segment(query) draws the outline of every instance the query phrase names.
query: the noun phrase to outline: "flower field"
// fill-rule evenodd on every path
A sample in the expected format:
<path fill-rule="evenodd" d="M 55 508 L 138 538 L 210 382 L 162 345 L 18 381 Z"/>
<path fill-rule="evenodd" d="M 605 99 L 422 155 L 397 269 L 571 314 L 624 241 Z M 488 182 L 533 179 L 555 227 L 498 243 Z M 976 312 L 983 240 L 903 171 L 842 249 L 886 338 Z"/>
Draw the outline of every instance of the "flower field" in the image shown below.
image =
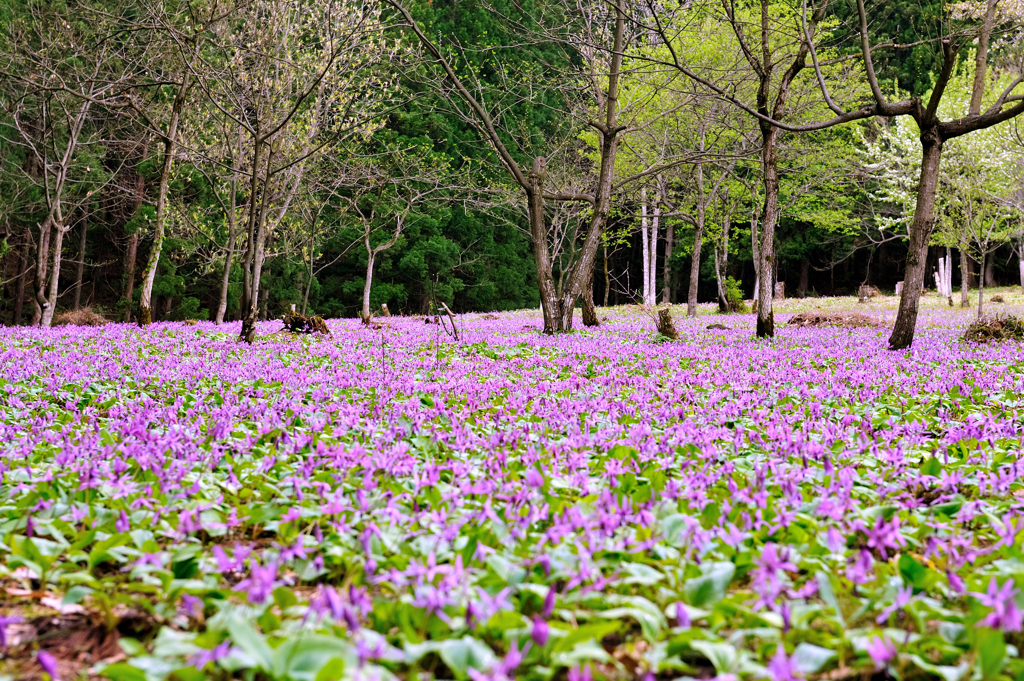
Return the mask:
<path fill-rule="evenodd" d="M 332 339 L 270 336 L 281 323 L 266 323 L 252 348 L 234 342 L 235 326 L 173 325 L 0 330 L 0 572 L 3 576 L 0 673 L 14 678 L 207 679 L 632 679 L 860 679 L 876 676 L 964 681 L 1023 676 L 1024 560 L 1022 556 L 1024 350 L 1018 344 L 972 345 L 958 340 L 970 312 L 923 312 L 912 352 L 886 352 L 887 329 L 780 328 L 774 343 L 754 341 L 751 316 L 721 317 L 728 330 L 707 330 L 708 317 L 676 321 L 681 341 L 655 339 L 650 320 L 634 310 L 612 310 L 599 330 L 541 337 L 538 314 L 463 315 L 458 342 L 421 320 L 393 318 L 370 330 L 353 320 L 331 321 Z"/>

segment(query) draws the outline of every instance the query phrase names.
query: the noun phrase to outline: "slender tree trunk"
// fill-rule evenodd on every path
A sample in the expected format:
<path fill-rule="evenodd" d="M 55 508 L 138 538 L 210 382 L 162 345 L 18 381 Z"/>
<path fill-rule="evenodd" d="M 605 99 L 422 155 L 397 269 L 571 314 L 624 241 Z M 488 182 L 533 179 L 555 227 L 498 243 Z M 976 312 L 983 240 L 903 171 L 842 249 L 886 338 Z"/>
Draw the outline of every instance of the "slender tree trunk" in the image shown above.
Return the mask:
<path fill-rule="evenodd" d="M 756 336 L 761 337 L 774 337 L 774 317 L 773 310 L 775 259 L 774 234 L 779 212 L 778 204 L 779 182 L 777 153 L 778 129 L 762 122 L 762 138 L 763 142 L 762 163 L 765 198 L 760 228 L 757 263 L 759 291 L 757 301 L 757 323 Z"/>
<path fill-rule="evenodd" d="M 662 304 L 672 304 L 674 291 L 672 286 L 673 270 L 671 265 L 671 261 L 674 244 L 674 225 L 672 221 L 669 221 L 666 228 L 665 247 L 665 253 L 663 267 L 663 281 Z"/>
<path fill-rule="evenodd" d="M 171 171 L 177 143 L 179 118 L 184 104 L 190 81 L 190 73 L 186 70 L 172 106 L 171 114 L 166 133 L 163 138 L 164 148 L 162 165 L 157 198 L 154 239 L 144 272 L 140 296 L 139 321 L 140 326 L 148 326 L 151 322 L 151 305 L 152 291 L 159 264 L 165 234 L 167 199 Z"/>
<path fill-rule="evenodd" d="M 588 327 L 595 327 L 599 326 L 599 319 L 597 315 L 593 297 L 593 270 L 590 279 L 581 297 L 582 301 L 582 317 L 584 325 Z"/>
<path fill-rule="evenodd" d="M 615 0 L 616 16 L 613 43 L 603 112 L 605 119 L 601 125 L 601 163 L 596 186 L 594 210 L 584 241 L 580 257 L 575 264 L 560 300 L 561 323 L 559 330 L 571 331 L 575 303 L 592 274 L 601 237 L 611 209 L 612 189 L 619 133 L 621 129 L 618 122 L 619 107 L 618 88 L 624 48 L 625 18 L 625 0 Z"/>
<path fill-rule="evenodd" d="M 920 297 L 925 277 L 925 267 L 929 242 L 934 226 L 934 208 L 943 141 L 935 128 L 923 130 L 921 135 L 922 151 L 922 161 L 915 213 L 910 229 L 906 270 L 898 313 L 889 342 L 890 349 L 896 350 L 908 348 L 913 342 Z"/>
<path fill-rule="evenodd" d="M 130 235 L 126 256 L 125 273 L 125 287 L 124 296 L 127 303 L 124 320 L 126 322 L 130 322 L 132 318 L 132 302 L 134 287 L 135 271 L 139 238 L 138 232 L 136 232 Z"/>
<path fill-rule="evenodd" d="M 59 278 L 62 261 L 62 252 L 63 240 L 66 230 L 62 223 L 62 216 L 58 214 L 58 222 L 55 226 L 55 233 L 54 240 L 51 246 L 51 260 L 49 272 L 48 292 L 46 302 L 43 307 L 40 325 L 48 329 L 51 325 L 56 311 L 59 288 Z"/>
<path fill-rule="evenodd" d="M 662 194 L 659 182 L 659 188 L 653 206 L 649 244 L 649 265 L 647 269 L 648 275 L 648 287 L 651 306 L 657 306 L 656 273 L 658 233 L 660 221 L 660 217 Z"/>
<path fill-rule="evenodd" d="M 33 302 L 34 308 L 32 322 L 33 326 L 40 324 L 43 316 L 43 312 L 47 303 L 45 288 L 47 280 L 49 261 L 49 256 L 52 227 L 51 219 L 47 218 L 40 226 L 39 239 L 36 251 L 36 270 L 33 285 Z"/>
<path fill-rule="evenodd" d="M 301 312 L 301 316 L 306 316 L 307 312 L 308 304 L 308 300 L 310 292 L 313 279 L 313 274 L 311 270 L 304 291 Z"/>
<path fill-rule="evenodd" d="M 806 294 L 809 289 L 809 283 L 810 263 L 809 258 L 805 257 L 801 259 L 800 279 L 798 287 L 798 291 L 802 296 Z"/>
<path fill-rule="evenodd" d="M 650 252 L 648 228 L 648 206 L 647 191 L 644 187 L 641 191 L 641 210 L 642 264 L 642 278 L 643 282 L 642 295 L 642 303 L 650 306 L 653 294 L 650 284 Z"/>
<path fill-rule="evenodd" d="M 23 311 L 23 306 L 25 294 L 26 280 L 29 274 L 28 268 L 31 240 L 27 232 L 25 242 L 19 251 L 18 258 L 18 279 L 17 279 L 13 312 L 11 322 L 14 327 L 20 325 Z M 1024 272 L 1024 266 L 1022 266 L 1022 272 Z"/>
<path fill-rule="evenodd" d="M 687 304 L 687 317 L 697 317 L 697 302 L 702 242 L 705 225 L 706 211 L 703 176 L 703 163 L 696 163 L 697 203 L 697 211 L 693 253 L 691 263 L 690 277 Z M 701 146 L 699 150 L 703 151 L 704 141 L 702 128 L 701 133 Z"/>
<path fill-rule="evenodd" d="M 231 270 L 236 249 L 237 229 L 238 170 L 232 172 L 228 212 L 226 219 L 228 230 L 228 237 L 226 248 L 224 270 L 222 275 L 220 291 L 215 321 L 217 325 L 223 324 L 227 308 Z M 241 157 L 242 149 L 242 139 L 240 134 L 237 155 L 233 155 L 236 162 Z"/>
<path fill-rule="evenodd" d="M 607 245 L 604 245 L 603 249 L 604 259 L 604 280 L 605 284 L 603 296 L 603 307 L 608 307 L 609 303 L 610 285 L 610 277 L 608 251 Z M 1022 290 L 1024 290 L 1024 259 L 1021 260 L 1021 268 Z"/>
<path fill-rule="evenodd" d="M 81 229 L 78 256 L 73 309 L 80 309 L 81 295 L 84 279 L 84 270 L 86 253 L 89 212 L 88 203 L 83 210 L 83 216 Z"/>
<path fill-rule="evenodd" d="M 224 269 L 222 274 L 220 290 L 217 310 L 215 318 L 215 323 L 219 325 L 223 323 L 227 308 L 231 269 L 235 246 L 235 241 L 236 237 L 232 219 L 229 224 L 229 232 L 225 258 Z"/>
<path fill-rule="evenodd" d="M 719 284 L 721 300 L 722 311 L 732 311 L 731 305 L 728 299 L 727 291 L 729 247 L 731 228 L 731 208 L 723 214 L 721 253 L 719 254 L 716 246 L 716 256 L 719 260 L 720 274 L 720 280 Z"/>
<path fill-rule="evenodd" d="M 361 318 L 364 324 L 369 324 L 371 320 L 370 305 L 370 299 L 373 271 L 375 260 L 375 254 L 368 244 L 369 242 L 367 237 L 367 243 L 368 259 L 362 301 L 361 314 Z"/>
<path fill-rule="evenodd" d="M 247 296 L 248 308 L 243 310 L 244 316 L 239 339 L 249 344 L 254 343 L 256 326 L 259 310 L 259 288 L 266 243 L 265 222 L 269 190 L 270 172 L 273 155 L 273 148 L 268 149 L 268 155 L 262 193 L 258 205 L 255 200 L 258 193 L 260 155 L 262 151 L 262 145 L 257 142 L 254 146 L 253 165 L 253 173 L 250 190 L 249 237 L 252 243 L 251 254 L 251 273 L 249 277 Z"/>
<path fill-rule="evenodd" d="M 977 317 L 980 322 L 984 315 L 983 309 L 984 291 L 986 283 L 986 278 L 983 274 L 979 279 L 978 298 L 978 304 Z M 980 262 L 981 272 L 985 272 L 987 253 L 987 243 L 982 245 L 982 253 Z"/>
<path fill-rule="evenodd" d="M 969 294 L 970 272 L 970 262 L 967 256 L 965 248 L 960 248 L 961 290 L 961 307 L 965 308 L 969 307 Z"/>
<path fill-rule="evenodd" d="M 531 184 L 528 192 L 529 210 L 529 217 L 540 298 L 544 321 L 544 333 L 551 334 L 561 330 L 561 313 L 558 295 L 552 273 L 552 263 L 548 246 L 544 194 L 544 182 L 546 178 L 546 160 L 542 157 L 535 157 L 529 179 Z"/>
<path fill-rule="evenodd" d="M 1021 290 L 1024 295 L 1024 253 L 1023 251 L 1019 258 L 1019 271 Z"/>

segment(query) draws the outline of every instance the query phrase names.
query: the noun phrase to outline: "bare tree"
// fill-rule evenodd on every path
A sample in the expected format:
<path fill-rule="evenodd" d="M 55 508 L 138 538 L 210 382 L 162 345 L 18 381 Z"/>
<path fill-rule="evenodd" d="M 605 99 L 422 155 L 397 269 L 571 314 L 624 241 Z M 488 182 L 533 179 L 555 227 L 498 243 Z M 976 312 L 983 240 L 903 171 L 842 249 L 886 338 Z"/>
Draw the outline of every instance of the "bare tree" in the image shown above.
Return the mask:
<path fill-rule="evenodd" d="M 97 102 L 124 88 L 136 56 L 125 53 L 123 41 L 108 39 L 122 28 L 118 14 L 93 22 L 68 21 L 58 6 L 41 3 L 26 6 L 26 13 L 13 20 L 7 29 L 6 42 L 0 46 L 0 71 L 8 88 L 3 104 L 17 138 L 8 141 L 22 147 L 30 160 L 22 170 L 24 178 L 38 187 L 43 197 L 43 218 L 38 224 L 33 300 L 39 325 L 51 326 L 58 299 L 64 237 L 71 227 L 71 217 L 95 186 L 97 169 L 79 161 L 81 151 L 96 141 L 96 126 L 91 125 L 90 117 Z"/>
<path fill-rule="evenodd" d="M 473 94 L 480 91 L 478 84 L 464 80 L 441 48 L 431 40 L 400 0 L 387 0 L 401 16 L 435 64 L 441 69 L 448 97 L 467 109 L 464 114 L 495 152 L 508 174 L 526 197 L 530 229 L 546 332 L 553 333 L 571 329 L 575 303 L 590 283 L 602 232 L 607 221 L 615 188 L 614 163 L 620 136 L 625 127 L 620 123 L 619 82 L 622 75 L 623 54 L 626 38 L 626 1 L 619 0 L 609 3 L 582 4 L 565 8 L 576 20 L 564 42 L 572 42 L 584 65 L 578 77 L 585 82 L 593 101 L 592 110 L 598 114 L 586 122 L 598 132 L 599 165 L 593 191 L 580 194 L 569 194 L 551 187 L 546 157 L 538 154 L 527 168 L 517 158 L 529 151 L 524 140 L 518 140 L 519 149 L 510 149 L 506 142 L 516 137 L 500 132 L 500 121 L 484 97 Z M 555 284 L 545 216 L 546 201 L 585 201 L 593 207 L 579 255 L 567 277 L 560 295 Z M 603 50 L 594 46 L 605 45 Z"/>
<path fill-rule="evenodd" d="M 177 44 L 204 101 L 244 134 L 246 140 L 247 198 L 245 221 L 246 248 L 243 258 L 243 323 L 240 340 L 253 342 L 260 298 L 260 282 L 274 228 L 282 224 L 310 162 L 331 143 L 356 132 L 368 132 L 391 86 L 372 70 L 386 52 L 373 4 L 359 0 L 331 0 L 317 4 L 300 0 L 255 0 L 239 6 L 229 19 L 219 23 L 216 33 L 191 51 L 183 41 Z"/>

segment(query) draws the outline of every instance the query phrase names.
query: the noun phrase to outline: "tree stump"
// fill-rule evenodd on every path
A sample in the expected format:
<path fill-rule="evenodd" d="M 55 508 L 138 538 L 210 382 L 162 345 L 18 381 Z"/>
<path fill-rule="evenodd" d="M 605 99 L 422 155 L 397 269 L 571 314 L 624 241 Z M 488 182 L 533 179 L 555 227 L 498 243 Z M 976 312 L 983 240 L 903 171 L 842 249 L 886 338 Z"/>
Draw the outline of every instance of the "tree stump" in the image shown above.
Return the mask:
<path fill-rule="evenodd" d="M 282 320 L 285 326 L 285 330 L 293 333 L 306 334 L 320 334 L 330 337 L 331 333 L 322 317 L 316 316 L 307 316 L 291 313 L 283 316 Z"/>
<path fill-rule="evenodd" d="M 678 333 L 674 326 L 670 309 L 665 307 L 658 312 L 657 323 L 657 329 L 659 334 L 673 340 L 678 340 Z"/>

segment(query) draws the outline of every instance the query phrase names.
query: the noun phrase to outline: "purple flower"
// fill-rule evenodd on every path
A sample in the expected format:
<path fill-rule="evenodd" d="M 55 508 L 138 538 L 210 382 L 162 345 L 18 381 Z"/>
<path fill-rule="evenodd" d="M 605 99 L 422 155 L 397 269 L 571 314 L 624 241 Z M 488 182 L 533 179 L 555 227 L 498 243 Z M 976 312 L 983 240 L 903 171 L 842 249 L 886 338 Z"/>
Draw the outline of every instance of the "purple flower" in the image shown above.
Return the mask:
<path fill-rule="evenodd" d="M 773 681 L 795 681 L 796 677 L 796 671 L 791 657 L 787 657 L 785 650 L 781 644 L 779 644 L 775 655 L 770 662 L 766 669 L 769 678 Z"/>
<path fill-rule="evenodd" d="M 912 599 L 913 593 L 913 588 L 908 586 L 898 588 L 896 599 L 887 607 L 883 611 L 876 619 L 877 624 L 884 624 L 894 612 L 907 606 Z"/>
<path fill-rule="evenodd" d="M 590 665 L 582 666 L 584 667 L 579 666 L 570 668 L 568 672 L 568 681 L 592 681 L 592 677 Z"/>
<path fill-rule="evenodd" d="M 229 655 L 232 649 L 232 647 L 229 641 L 225 641 L 213 649 L 201 651 L 190 659 L 189 664 L 197 670 L 201 670 L 208 664 L 219 660 Z"/>
<path fill-rule="evenodd" d="M 189 594 L 184 594 L 181 599 L 181 604 L 179 608 L 179 612 L 189 618 L 198 618 L 203 612 L 203 600 Z"/>
<path fill-rule="evenodd" d="M 549 633 L 549 628 L 547 622 L 539 617 L 535 617 L 531 631 L 531 638 L 538 646 L 543 647 L 548 639 Z"/>
<path fill-rule="evenodd" d="M 527 471 L 525 477 L 525 481 L 528 486 L 535 489 L 543 486 L 544 482 L 544 478 L 534 467 L 530 467 Z"/>
<path fill-rule="evenodd" d="M 556 591 L 554 586 L 551 586 L 545 598 L 542 610 L 542 617 L 545 619 L 549 619 L 552 615 L 556 600 Z"/>
<path fill-rule="evenodd" d="M 262 566 L 254 562 L 251 567 L 250 576 L 236 585 L 235 590 L 240 591 L 248 590 L 248 598 L 252 603 L 261 604 L 266 601 L 278 584 L 277 578 L 277 565 L 273 564 Z"/>
<path fill-rule="evenodd" d="M 982 622 L 983 626 L 1006 631 L 1022 631 L 1022 612 L 1017 608 L 1015 597 L 1018 592 L 1012 579 L 1007 579 L 1001 588 L 997 585 L 996 577 L 992 577 L 986 593 L 982 594 L 974 592 L 970 593 L 984 605 L 993 609 Z"/>
<path fill-rule="evenodd" d="M 880 671 L 888 665 L 888 662 L 894 658 L 896 654 L 895 644 L 888 637 L 884 635 L 880 637 L 873 637 L 867 644 L 866 649 L 869 655 L 874 662 L 876 671 Z"/>
<path fill-rule="evenodd" d="M 23 617 L 19 616 L 0 616 L 0 648 L 5 648 L 8 646 L 7 629 L 8 625 L 19 623 L 24 621 Z"/>
<path fill-rule="evenodd" d="M 58 669 L 57 660 L 48 652 L 44 650 L 39 650 L 37 654 L 37 660 L 44 672 L 49 676 L 51 681 L 59 681 L 60 677 Z"/>
<path fill-rule="evenodd" d="M 691 621 L 684 604 L 680 601 L 675 602 L 675 618 L 678 627 L 685 628 L 689 628 L 691 625 Z"/>
<path fill-rule="evenodd" d="M 120 512 L 119 517 L 115 523 L 116 530 L 120 533 L 127 533 L 131 528 L 131 522 L 123 508 Z"/>

